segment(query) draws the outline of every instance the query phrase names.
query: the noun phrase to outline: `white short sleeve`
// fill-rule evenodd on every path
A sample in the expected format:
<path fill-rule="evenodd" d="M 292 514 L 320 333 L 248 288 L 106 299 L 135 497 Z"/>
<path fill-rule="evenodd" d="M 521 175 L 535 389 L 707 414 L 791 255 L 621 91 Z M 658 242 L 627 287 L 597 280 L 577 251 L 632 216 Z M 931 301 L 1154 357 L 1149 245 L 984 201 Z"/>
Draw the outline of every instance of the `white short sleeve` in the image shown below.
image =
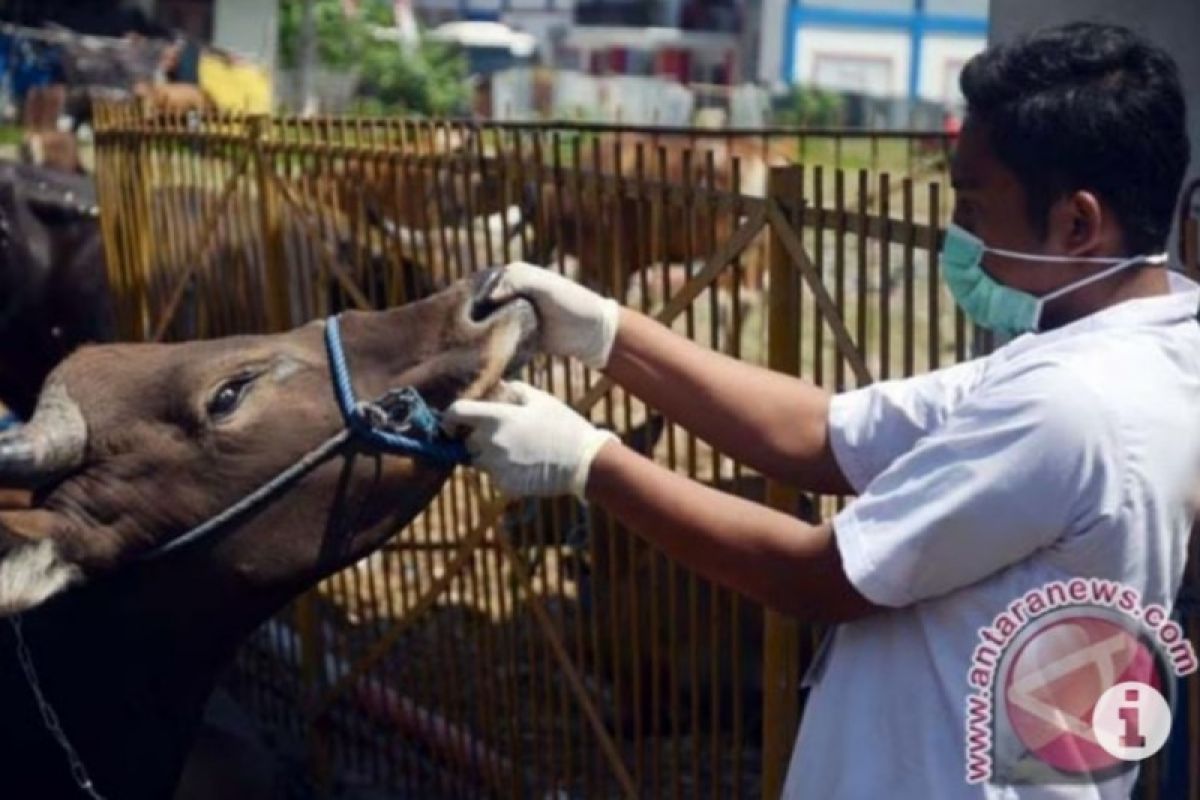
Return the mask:
<path fill-rule="evenodd" d="M 828 422 L 833 453 L 850 485 L 859 493 L 900 456 L 912 449 L 916 442 L 943 424 L 951 412 L 974 387 L 983 371 L 985 359 L 976 359 L 947 368 L 905 379 L 881 382 L 835 396 L 831 402 Z"/>
<path fill-rule="evenodd" d="M 862 594 L 879 605 L 900 607 L 976 582 L 1065 537 L 1086 531 L 1102 515 L 1115 515 L 1120 504 L 1122 455 L 1099 399 L 1064 367 L 1043 363 L 972 392 L 940 427 L 873 479 L 859 498 L 834 518 L 833 527 L 848 578 Z"/>

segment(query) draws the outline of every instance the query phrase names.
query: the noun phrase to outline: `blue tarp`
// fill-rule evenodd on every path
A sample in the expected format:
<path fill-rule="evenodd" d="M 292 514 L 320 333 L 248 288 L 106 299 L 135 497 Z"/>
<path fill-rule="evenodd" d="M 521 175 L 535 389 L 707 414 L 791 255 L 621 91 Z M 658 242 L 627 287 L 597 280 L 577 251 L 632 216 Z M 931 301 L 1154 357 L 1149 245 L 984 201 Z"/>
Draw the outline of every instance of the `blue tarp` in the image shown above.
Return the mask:
<path fill-rule="evenodd" d="M 0 74 L 7 75 L 15 99 L 18 104 L 22 101 L 30 89 L 61 81 L 61 54 L 58 46 L 24 37 L 19 34 L 0 33 Z"/>

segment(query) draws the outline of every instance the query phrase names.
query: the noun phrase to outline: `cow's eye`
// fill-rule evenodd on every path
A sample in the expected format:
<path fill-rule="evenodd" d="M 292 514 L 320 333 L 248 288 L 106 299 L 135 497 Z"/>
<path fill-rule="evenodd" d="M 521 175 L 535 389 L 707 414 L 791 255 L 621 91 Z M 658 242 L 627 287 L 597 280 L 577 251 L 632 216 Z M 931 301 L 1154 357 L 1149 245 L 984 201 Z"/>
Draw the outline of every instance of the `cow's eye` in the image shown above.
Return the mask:
<path fill-rule="evenodd" d="M 207 406 L 207 411 L 210 418 L 219 419 L 227 416 L 236 410 L 240 404 L 255 376 L 243 375 L 228 381 L 220 386 L 210 400 Z"/>

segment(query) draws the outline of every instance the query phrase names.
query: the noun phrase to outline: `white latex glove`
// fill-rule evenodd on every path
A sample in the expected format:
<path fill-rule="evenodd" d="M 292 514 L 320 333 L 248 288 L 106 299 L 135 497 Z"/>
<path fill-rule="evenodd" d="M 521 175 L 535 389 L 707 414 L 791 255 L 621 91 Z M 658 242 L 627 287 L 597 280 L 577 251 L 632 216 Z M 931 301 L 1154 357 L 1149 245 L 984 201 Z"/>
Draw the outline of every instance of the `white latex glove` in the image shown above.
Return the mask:
<path fill-rule="evenodd" d="M 613 299 L 604 297 L 551 270 L 522 262 L 514 262 L 503 268 L 502 276 L 491 294 L 492 299 L 503 300 L 516 294 L 529 299 L 537 308 L 541 323 L 540 342 L 543 351 L 550 354 L 577 358 L 590 367 L 600 369 L 607 364 L 619 322 L 619 304 Z"/>
<path fill-rule="evenodd" d="M 573 493 L 582 500 L 591 464 L 602 445 L 617 438 L 613 433 L 599 429 L 557 398 L 522 382 L 505 384 L 517 400 L 517 404 L 468 400 L 459 400 L 451 404 L 443 413 L 443 426 L 450 429 L 460 426 L 472 429 L 465 442 L 474 464 L 487 472 L 501 492 L 510 497 L 553 496 Z"/>

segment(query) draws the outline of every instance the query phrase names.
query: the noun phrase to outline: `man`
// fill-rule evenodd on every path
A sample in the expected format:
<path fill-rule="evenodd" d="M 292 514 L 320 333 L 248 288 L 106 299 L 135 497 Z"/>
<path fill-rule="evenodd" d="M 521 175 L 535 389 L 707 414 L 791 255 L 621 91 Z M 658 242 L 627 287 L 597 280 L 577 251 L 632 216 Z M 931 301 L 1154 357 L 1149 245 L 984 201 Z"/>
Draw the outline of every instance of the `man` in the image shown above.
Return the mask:
<path fill-rule="evenodd" d="M 967 677 L 979 631 L 1016 600 L 1052 581 L 1079 577 L 1117 580 L 1169 609 L 1181 584 L 1191 517 L 1187 500 L 1200 460 L 1200 287 L 1165 268 L 1163 252 L 1188 155 L 1183 97 L 1176 68 L 1166 54 L 1122 28 L 1075 23 L 985 51 L 966 66 L 961 81 L 969 110 L 953 166 L 956 207 L 942 252 L 944 274 L 956 298 L 973 321 L 1016 338 L 989 356 L 933 373 L 836 395 L 706 350 L 644 317 L 535 266 L 510 265 L 497 296 L 520 294 L 536 304 L 544 325 L 542 345 L 548 353 L 579 358 L 724 451 L 776 479 L 810 490 L 860 495 L 831 521 L 815 526 L 690 481 L 634 453 L 550 396 L 518 384 L 518 405 L 462 401 L 450 407 L 447 422 L 471 429 L 468 444 L 478 463 L 510 496 L 574 493 L 598 505 L 670 556 L 782 613 L 840 623 L 809 680 L 814 684 L 786 782 L 785 796 L 822 798 L 1123 797 L 1130 793 L 1135 770 L 1030 784 L 966 783 L 964 738 Z"/>

